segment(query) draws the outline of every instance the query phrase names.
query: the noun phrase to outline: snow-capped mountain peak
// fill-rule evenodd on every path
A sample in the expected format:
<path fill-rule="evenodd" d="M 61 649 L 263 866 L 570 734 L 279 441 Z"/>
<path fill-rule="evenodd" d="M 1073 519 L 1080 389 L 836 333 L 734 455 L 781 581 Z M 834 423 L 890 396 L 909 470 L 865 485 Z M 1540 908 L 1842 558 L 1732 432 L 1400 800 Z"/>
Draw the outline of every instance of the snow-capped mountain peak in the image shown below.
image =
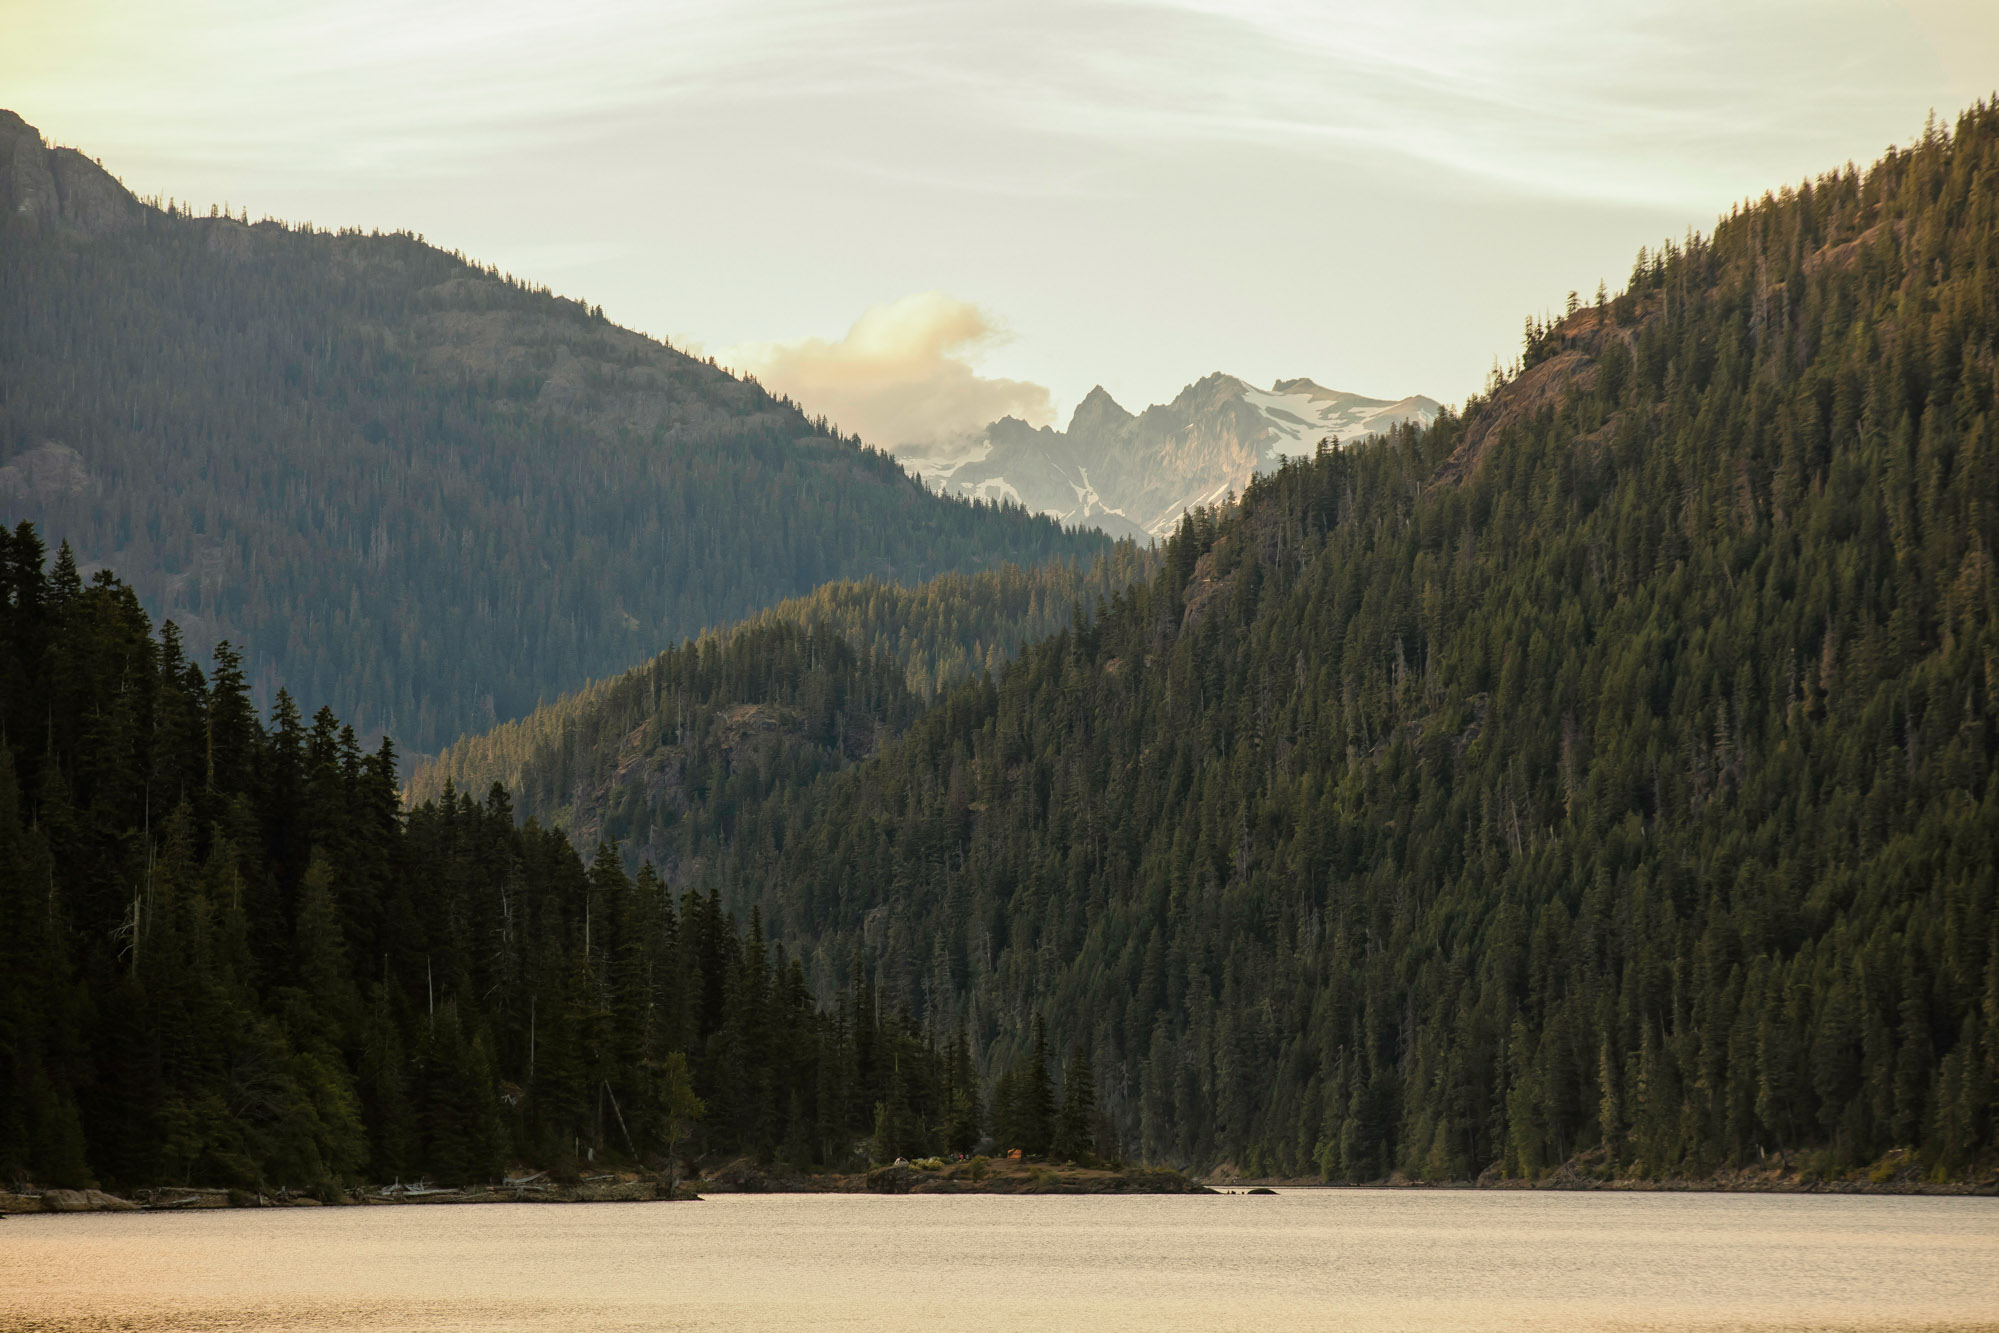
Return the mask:
<path fill-rule="evenodd" d="M 972 497 L 1013 500 L 1072 524 L 1088 524 L 1118 535 L 1148 539 L 1169 534 L 1187 509 L 1214 503 L 1244 488 L 1253 476 L 1315 452 L 1323 439 L 1349 443 L 1410 421 L 1423 426 L 1435 419 L 1440 405 L 1425 396 L 1388 400 L 1328 389 L 1305 377 L 1278 381 L 1263 391 L 1234 376 L 1217 373 L 1188 386 L 1169 404 L 1151 406 L 1134 416 L 1098 385 L 1078 404 L 1065 431 L 1032 427 L 1012 417 L 995 422 L 953 457 L 915 457 L 915 450 L 897 452 L 940 491 Z"/>

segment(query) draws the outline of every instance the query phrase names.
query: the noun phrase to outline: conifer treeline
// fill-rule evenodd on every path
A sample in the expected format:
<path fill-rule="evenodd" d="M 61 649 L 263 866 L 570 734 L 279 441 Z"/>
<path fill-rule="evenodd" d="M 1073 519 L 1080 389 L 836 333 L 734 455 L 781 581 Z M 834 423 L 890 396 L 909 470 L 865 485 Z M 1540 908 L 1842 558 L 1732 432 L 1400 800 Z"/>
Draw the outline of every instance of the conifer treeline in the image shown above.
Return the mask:
<path fill-rule="evenodd" d="M 794 958 L 767 947 L 754 913 L 744 931 L 709 895 L 669 893 L 649 867 L 632 877 L 606 848 L 585 864 L 562 833 L 518 824 L 501 788 L 478 803 L 452 792 L 403 815 L 390 742 L 369 754 L 327 709 L 307 721 L 283 692 L 266 723 L 254 712 L 238 655 L 223 645 L 209 675 L 188 659 L 171 621 L 155 637 L 133 591 L 103 571 L 84 584 L 66 545 L 47 573 L 41 538 L 26 524 L 0 536 L 0 1092 L 0 1177 L 61 1186 L 191 1184 L 328 1190 L 364 1179 L 480 1180 L 518 1161 L 559 1169 L 741 1151 L 846 1166 L 871 1147 L 891 1155 L 972 1146 L 981 1102 L 963 1041 L 936 1046 L 904 1017 L 881 1010 L 865 980 L 819 1009 Z"/>
<path fill-rule="evenodd" d="M 170 1143 L 177 1092 L 119 1076 L 158 1067 L 275 1143 L 322 1142 L 269 1106 L 339 1106 L 338 1095 L 259 1093 L 272 1068 L 303 1090 L 343 1069 L 361 1122 L 483 1143 L 455 1089 L 492 1082 L 495 1124 L 517 1151 L 657 1151 L 692 1083 L 717 1144 L 810 1154 L 873 1131 L 876 1146 L 947 1146 L 976 1112 L 976 1073 L 1004 1071 L 991 1116 L 1003 1144 L 1094 1142 L 1104 1152 L 1335 1179 L 1541 1177 L 1565 1162 L 1652 1177 L 1697 1174 L 1778 1154 L 1833 1172 L 1901 1150 L 1939 1176 L 1993 1160 L 1999 1134 L 1999 108 L 1983 106 L 1864 172 L 1836 172 L 1733 213 L 1709 236 L 1641 255 L 1626 292 L 1533 328 L 1517 376 L 1433 427 L 1286 466 L 1227 511 L 1190 515 L 1149 580 L 919 713 L 897 663 L 829 628 L 776 625 L 674 654 L 623 681 L 647 728 L 620 739 L 599 808 L 653 821 L 696 852 L 669 866 L 675 908 L 599 854 L 587 871 L 563 839 L 454 794 L 393 831 L 389 762 L 280 712 L 258 724 L 229 654 L 202 683 L 114 582 L 84 590 L 62 566 L 33 605 L 99 605 L 50 650 L 10 650 L 6 728 L 23 816 L 0 827 L 9 949 L 0 1020 L 32 1034 L 8 1110 L 29 1145 Z M 215 1000 L 153 1004 L 144 893 L 168 863 L 201 880 L 183 951 Z M 683 949 L 710 931 L 717 958 L 684 965 L 700 984 L 650 1008 L 602 997 L 632 994 L 634 918 Z M 350 843 L 315 830 L 312 746 L 339 757 Z M 543 1073 L 539 1033 L 551 1004 L 574 1026 L 572 1070 Z M 677 1012 L 690 1081 L 632 1015 Z M 752 908 L 794 951 L 782 966 L 723 915 Z M 858 997 L 826 1017 L 784 1007 L 810 991 Z M 787 1040 L 821 1031 L 810 1089 Z M 627 1082 L 581 1054 L 614 1048 Z M 335 998 L 310 975 L 346 977 L 353 999 Z M 370 1137 L 370 1166 L 403 1162 Z M 585 738 L 595 773 L 610 731 Z M 940 1054 L 915 1032 L 958 1034 Z"/>
<path fill-rule="evenodd" d="M 1124 543 L 1087 566 L 1068 562 L 944 575 L 912 588 L 871 580 L 837 582 L 773 607 L 738 626 L 680 645 L 616 678 L 593 685 L 483 734 L 462 738 L 413 775 L 408 795 L 418 801 L 437 798 L 447 782 L 473 792 L 500 781 L 513 795 L 519 812 L 565 828 L 580 841 L 615 838 L 631 864 L 647 858 L 669 873 L 726 851 L 736 808 L 767 799 L 773 783 L 797 787 L 866 755 L 901 730 L 938 690 L 997 667 L 1026 644 L 1068 623 L 1078 608 L 1096 605 L 1157 567 L 1156 551 Z"/>
<path fill-rule="evenodd" d="M 836 985 L 857 953 L 882 991 L 943 1031 L 964 1024 L 993 1069 L 1021 1053 L 1032 1013 L 1091 1056 L 1119 1139 L 1143 1157 L 1344 1179 L 1536 1177 L 1567 1161 L 1658 1178 L 1756 1162 L 1783 1150 L 1812 1169 L 1847 1170 L 1901 1148 L 1940 1175 L 1992 1158 L 1999 1131 L 1999 107 L 1984 105 L 1865 171 L 1837 171 L 1734 212 L 1708 236 L 1640 255 L 1626 292 L 1534 330 L 1518 376 L 1429 430 L 1310 459 L 1252 485 L 1237 510 L 1189 517 L 1153 580 L 931 708 L 878 757 L 735 817 L 735 849 L 706 870 L 801 949 L 814 984 Z"/>

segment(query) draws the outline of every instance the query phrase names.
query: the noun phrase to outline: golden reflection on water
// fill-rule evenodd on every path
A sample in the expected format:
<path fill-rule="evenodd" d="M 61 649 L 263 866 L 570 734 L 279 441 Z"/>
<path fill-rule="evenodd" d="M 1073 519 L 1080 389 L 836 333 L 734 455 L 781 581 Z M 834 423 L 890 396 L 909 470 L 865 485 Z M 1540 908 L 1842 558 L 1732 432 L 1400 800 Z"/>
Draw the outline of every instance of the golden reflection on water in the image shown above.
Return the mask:
<path fill-rule="evenodd" d="M 1292 1190 L 1273 1197 L 719 1196 L 697 1204 L 428 1206 L 18 1217 L 0 1223 L 0 1327 L 9 1330 L 622 1330 L 1245 1330 L 1426 1330 L 1999 1329 L 1999 1199 Z"/>

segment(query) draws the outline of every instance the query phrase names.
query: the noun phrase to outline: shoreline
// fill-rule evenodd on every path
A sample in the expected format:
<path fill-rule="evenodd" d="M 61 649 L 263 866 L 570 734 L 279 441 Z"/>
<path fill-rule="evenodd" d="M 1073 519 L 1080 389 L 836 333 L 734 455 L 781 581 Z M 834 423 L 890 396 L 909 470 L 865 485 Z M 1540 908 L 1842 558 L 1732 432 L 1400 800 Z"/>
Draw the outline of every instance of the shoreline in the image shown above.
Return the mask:
<path fill-rule="evenodd" d="M 1987 1164 L 1947 1179 L 1936 1179 L 1912 1153 L 1899 1149 L 1868 1165 L 1830 1173 L 1811 1163 L 1799 1164 L 1783 1153 L 1751 1166 L 1717 1169 L 1706 1175 L 1658 1177 L 1620 1174 L 1597 1154 L 1584 1154 L 1533 1179 L 1503 1178 L 1495 1164 L 1473 1181 L 1415 1181 L 1400 1174 L 1374 1182 L 1328 1182 L 1313 1178 L 1249 1177 L 1224 1164 L 1204 1177 L 1208 1184 L 1235 1186 L 1265 1185 L 1299 1187 L 1663 1193 L 1830 1194 L 1999 1197 L 1999 1165 Z"/>
<path fill-rule="evenodd" d="M 1945 1181 L 1916 1178 L 1913 1172 L 1883 1180 L 1864 1175 L 1824 1180 L 1785 1170 L 1721 1173 L 1706 1178 L 1652 1179 L 1600 1177 L 1566 1169 L 1534 1181 L 1484 1178 L 1474 1181 L 1431 1182 L 1394 1178 L 1371 1182 L 1328 1182 L 1315 1178 L 1245 1177 L 1223 1169 L 1198 1179 L 1170 1168 L 1132 1167 L 1111 1169 L 1001 1161 L 974 1170 L 969 1162 L 938 1169 L 904 1163 L 853 1173 L 797 1173 L 738 1159 L 676 1184 L 636 1173 L 611 1174 L 569 1183 L 550 1182 L 538 1175 L 485 1185 L 449 1188 L 396 1184 L 349 1189 L 336 1201 L 287 1191 L 262 1192 L 212 1187 L 159 1187 L 116 1194 L 96 1189 L 25 1188 L 18 1192 L 0 1191 L 0 1217 L 116 1212 L 168 1213 L 253 1208 L 451 1206 L 506 1203 L 566 1204 L 699 1201 L 709 1194 L 1006 1194 L 1025 1195 L 1248 1194 L 1283 1189 L 1359 1191 L 1572 1192 L 1836 1195 L 1891 1197 L 1999 1197 L 1999 1172 Z"/>
<path fill-rule="evenodd" d="M 1270 1178 L 1212 1179 L 1208 1182 L 1215 1191 L 1241 1193 L 1254 1188 L 1343 1191 L 1500 1193 L 1584 1193 L 1788 1195 L 1841 1195 L 1887 1197 L 1999 1197 L 1999 1180 L 1893 1183 L 1839 1181 L 1807 1183 L 1719 1183 L 1705 1180 L 1511 1181 L 1484 1183 L 1473 1181 L 1436 1182 L 1422 1181 L 1327 1182 L 1314 1178 Z"/>
<path fill-rule="evenodd" d="M 699 1196 L 684 1184 L 669 1193 L 665 1182 L 639 1178 L 524 1188 L 502 1184 L 447 1188 L 366 1187 L 347 1190 L 344 1197 L 332 1200 L 281 1190 L 272 1192 L 210 1187 L 141 1188 L 122 1195 L 96 1189 L 26 1189 L 20 1192 L 0 1191 L 0 1217 L 97 1212 L 183 1213 L 229 1209 L 386 1207 L 504 1203 L 568 1204 L 573 1203 L 698 1201 Z"/>
<path fill-rule="evenodd" d="M 873 1192 L 1104 1193 L 1239 1193 L 1258 1188 L 1495 1191 L 1610 1191 L 1640 1193 L 1838 1194 L 1999 1197 L 1999 1166 L 1990 1166 L 1944 1181 L 1929 1177 L 1911 1155 L 1899 1151 L 1865 1167 L 1828 1177 L 1773 1154 L 1770 1162 L 1698 1177 L 1617 1176 L 1586 1155 L 1532 1180 L 1503 1178 L 1491 1167 L 1474 1180 L 1416 1181 L 1400 1173 L 1371 1182 L 1329 1182 L 1317 1177 L 1250 1176 L 1225 1163 L 1201 1175 L 1165 1167 L 1127 1167 L 1117 1170 L 993 1160 L 984 1183 L 967 1183 L 965 1162 L 926 1172 L 919 1164 L 876 1169 L 865 1176 L 828 1173 L 813 1176 L 760 1167 L 745 1158 L 712 1169 L 694 1184 L 705 1192 Z M 892 1183 L 897 1170 L 907 1171 L 907 1185 Z"/>
<path fill-rule="evenodd" d="M 281 1190 L 272 1192 L 206 1187 L 139 1188 L 122 1195 L 97 1189 L 25 1188 L 18 1192 L 0 1191 L 0 1217 L 101 1212 L 170 1213 L 250 1208 L 454 1206 L 503 1203 L 565 1204 L 700 1201 L 705 1194 L 873 1193 L 878 1194 L 1194 1194 L 1219 1192 L 1169 1168 L 1132 1167 L 1114 1170 L 1015 1162 L 960 1163 L 934 1170 L 905 1163 L 854 1173 L 802 1174 L 764 1168 L 745 1158 L 673 1185 L 658 1177 L 621 1172 L 568 1184 L 548 1181 L 540 1175 L 507 1178 L 503 1183 L 449 1188 L 395 1185 L 352 1188 L 333 1200 Z"/>

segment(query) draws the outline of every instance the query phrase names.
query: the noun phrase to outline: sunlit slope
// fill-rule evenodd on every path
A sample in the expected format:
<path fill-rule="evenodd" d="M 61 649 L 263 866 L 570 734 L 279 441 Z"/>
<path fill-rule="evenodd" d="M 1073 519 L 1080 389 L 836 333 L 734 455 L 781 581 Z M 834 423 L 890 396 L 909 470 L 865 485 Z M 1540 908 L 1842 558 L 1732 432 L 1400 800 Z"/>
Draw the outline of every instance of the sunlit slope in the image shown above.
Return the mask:
<path fill-rule="evenodd" d="M 1057 1049 L 1087 1047 L 1123 1146 L 1146 1157 L 1342 1179 L 1536 1177 L 1556 1168 L 1675 1177 L 1780 1159 L 1809 1178 L 1892 1158 L 1883 1170 L 1950 1175 L 1992 1155 L 1999 1070 L 1999 416 L 1999 110 L 1983 106 L 1909 150 L 1761 199 L 1684 244 L 1641 254 L 1626 292 L 1532 332 L 1520 365 L 1495 391 L 1425 430 L 1295 463 L 1252 486 L 1238 508 L 1184 522 L 1156 576 L 1087 625 L 1034 646 L 995 678 L 946 696 L 873 760 L 736 818 L 733 855 L 714 872 L 728 902 L 760 909 L 824 988 L 859 958 L 883 994 L 948 1032 L 963 1018 L 995 1070 L 1019 1054 L 1029 1014 L 1045 1014 Z"/>

